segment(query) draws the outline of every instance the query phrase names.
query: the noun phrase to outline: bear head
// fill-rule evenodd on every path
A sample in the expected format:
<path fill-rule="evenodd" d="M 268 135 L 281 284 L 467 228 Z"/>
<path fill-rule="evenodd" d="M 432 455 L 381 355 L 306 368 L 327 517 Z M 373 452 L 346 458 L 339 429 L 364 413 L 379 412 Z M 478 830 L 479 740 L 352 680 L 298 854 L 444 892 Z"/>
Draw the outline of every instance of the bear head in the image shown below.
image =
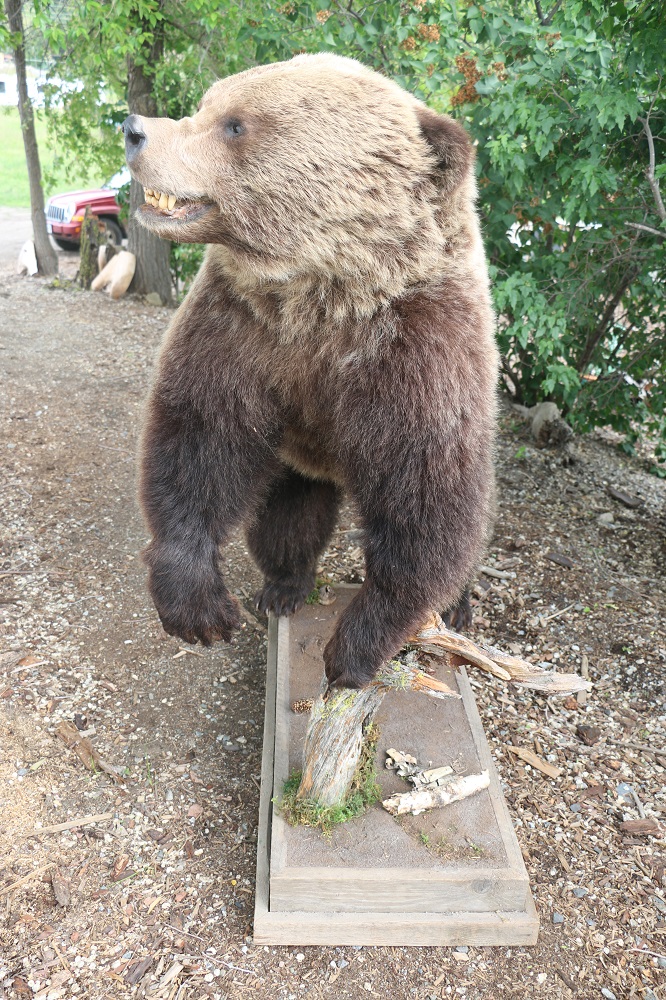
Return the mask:
<path fill-rule="evenodd" d="M 258 67 L 216 82 L 203 97 L 195 115 L 178 120 L 131 115 L 124 124 L 127 159 L 133 176 L 144 187 L 146 200 L 137 213 L 142 224 L 160 236 L 174 241 L 216 244 L 224 249 L 224 260 L 260 280 L 286 280 L 302 274 L 324 275 L 339 280 L 360 275 L 378 290 L 397 281 L 401 285 L 430 280 L 462 218 L 474 210 L 473 148 L 464 129 L 448 116 L 436 114 L 396 84 L 351 59 L 323 54 L 298 56 L 289 61 Z"/>

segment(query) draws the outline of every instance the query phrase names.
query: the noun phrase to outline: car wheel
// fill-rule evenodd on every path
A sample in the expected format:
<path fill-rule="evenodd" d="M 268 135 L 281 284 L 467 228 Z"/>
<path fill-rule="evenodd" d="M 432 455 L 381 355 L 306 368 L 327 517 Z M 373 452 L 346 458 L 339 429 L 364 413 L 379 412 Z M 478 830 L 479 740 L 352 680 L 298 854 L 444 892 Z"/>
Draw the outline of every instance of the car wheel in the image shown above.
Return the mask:
<path fill-rule="evenodd" d="M 119 225 L 114 219 L 104 218 L 100 221 L 104 222 L 105 230 L 106 242 L 112 246 L 121 247 L 123 238 L 123 234 Z"/>
<path fill-rule="evenodd" d="M 65 251 L 72 252 L 78 251 L 79 247 L 79 244 L 75 242 L 65 240 L 54 236 L 53 238 L 55 242 L 59 248 Z"/>

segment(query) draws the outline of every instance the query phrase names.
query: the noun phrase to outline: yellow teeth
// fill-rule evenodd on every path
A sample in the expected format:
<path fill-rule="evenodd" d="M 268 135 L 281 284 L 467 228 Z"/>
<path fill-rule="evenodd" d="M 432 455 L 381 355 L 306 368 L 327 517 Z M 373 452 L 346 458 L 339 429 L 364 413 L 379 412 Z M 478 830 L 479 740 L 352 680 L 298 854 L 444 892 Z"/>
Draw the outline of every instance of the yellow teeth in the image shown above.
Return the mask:
<path fill-rule="evenodd" d="M 144 189 L 144 198 L 146 203 L 162 210 L 172 211 L 177 203 L 177 197 L 172 195 L 150 189 Z"/>

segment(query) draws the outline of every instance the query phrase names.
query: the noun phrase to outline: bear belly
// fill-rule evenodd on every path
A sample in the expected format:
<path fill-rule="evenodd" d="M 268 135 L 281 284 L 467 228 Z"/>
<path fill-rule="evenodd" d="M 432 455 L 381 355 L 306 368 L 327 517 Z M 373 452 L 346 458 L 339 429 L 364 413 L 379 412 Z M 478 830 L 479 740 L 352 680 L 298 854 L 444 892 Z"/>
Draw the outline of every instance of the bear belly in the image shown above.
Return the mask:
<path fill-rule="evenodd" d="M 327 447 L 326 441 L 315 431 L 295 426 L 290 426 L 285 433 L 279 448 L 279 455 L 283 462 L 291 468 L 303 475 L 312 479 L 334 482 L 344 487 L 344 479 L 339 462 Z"/>

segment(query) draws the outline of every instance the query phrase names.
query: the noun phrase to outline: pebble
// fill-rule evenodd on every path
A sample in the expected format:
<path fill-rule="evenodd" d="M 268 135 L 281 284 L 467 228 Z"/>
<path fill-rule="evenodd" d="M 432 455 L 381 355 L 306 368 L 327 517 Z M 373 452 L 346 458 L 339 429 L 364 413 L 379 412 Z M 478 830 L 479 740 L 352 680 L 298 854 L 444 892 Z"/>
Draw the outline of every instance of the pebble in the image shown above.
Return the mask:
<path fill-rule="evenodd" d="M 573 894 L 578 898 L 583 898 L 588 892 L 587 888 L 577 887 L 573 889 Z"/>
<path fill-rule="evenodd" d="M 617 1000 L 616 995 L 610 990 L 606 988 L 602 988 L 601 992 L 604 997 L 608 1000 Z"/>
<path fill-rule="evenodd" d="M 552 918 L 553 924 L 559 925 L 564 923 L 564 917 L 561 913 L 554 912 Z"/>

